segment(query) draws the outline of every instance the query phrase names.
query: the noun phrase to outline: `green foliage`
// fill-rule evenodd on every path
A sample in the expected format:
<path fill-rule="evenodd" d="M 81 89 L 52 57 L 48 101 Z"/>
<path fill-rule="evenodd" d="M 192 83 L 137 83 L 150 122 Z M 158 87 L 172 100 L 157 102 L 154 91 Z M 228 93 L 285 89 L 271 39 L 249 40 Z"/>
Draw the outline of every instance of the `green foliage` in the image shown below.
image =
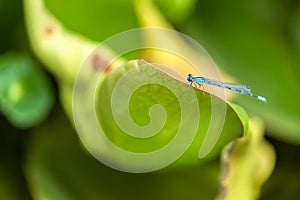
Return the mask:
<path fill-rule="evenodd" d="M 76 134 L 68 124 L 68 120 L 63 114 L 60 109 L 54 113 L 55 118 L 42 126 L 35 130 L 28 145 L 25 170 L 29 183 L 30 190 L 35 198 L 40 199 L 66 199 L 79 200 L 83 199 L 90 200 L 99 199 L 112 200 L 143 199 L 150 200 L 155 199 L 159 200 L 172 199 L 199 199 L 199 197 L 206 199 L 213 199 L 218 190 L 218 177 L 219 165 L 217 161 L 209 162 L 203 165 L 184 168 L 180 170 L 163 171 L 154 173 L 138 174 L 120 172 L 105 166 L 90 156 L 80 148 Z"/>
<path fill-rule="evenodd" d="M 291 142 L 300 142 L 299 132 L 300 128 L 299 114 L 300 112 L 300 93 L 298 92 L 299 80 L 299 55 L 294 47 L 294 42 L 299 34 L 295 34 L 297 24 L 297 9 L 295 9 L 295 15 L 291 14 L 292 18 L 289 17 L 288 4 L 281 2 L 265 1 L 267 2 L 250 1 L 237 3 L 236 1 L 221 1 L 217 3 L 213 1 L 199 1 L 195 10 L 192 16 L 182 28 L 184 30 L 195 38 L 206 47 L 220 67 L 233 76 L 236 81 L 250 85 L 259 94 L 266 96 L 268 100 L 267 104 L 259 103 L 252 99 L 241 95 L 237 97 L 237 101 L 241 103 L 250 113 L 262 117 L 267 123 L 267 127 L 271 132 L 270 134 L 276 138 Z M 292 30 L 285 25 L 291 21 L 295 22 L 293 25 L 294 40 L 290 40 L 286 33 Z M 281 19 L 277 16 L 283 16 Z"/>
<path fill-rule="evenodd" d="M 251 119 L 247 133 L 243 138 L 232 142 L 225 147 L 222 154 L 223 168 L 221 183 L 221 190 L 220 199 L 230 200 L 241 199 L 247 200 L 256 199 L 260 196 L 260 189 L 262 185 L 269 177 L 272 172 L 275 165 L 275 152 L 273 148 L 263 137 L 263 130 L 262 123 L 257 119 Z"/>
<path fill-rule="evenodd" d="M 106 1 L 102 0 L 98 1 L 92 0 L 77 0 L 76 2 L 69 0 L 63 2 L 58 0 L 46 0 L 46 5 L 49 10 L 53 14 L 71 30 L 77 32 L 90 38 L 98 41 L 102 41 L 113 35 L 126 30 L 133 28 L 137 28 L 138 26 L 133 4 L 134 0 L 114 0 Z"/>
<path fill-rule="evenodd" d="M 197 2 L 196 0 L 185 0 L 181 1 L 175 0 L 163 0 L 165 1 L 158 0 L 154 0 L 155 4 L 162 10 L 164 15 L 169 18 L 177 24 L 181 24 L 185 22 L 188 18 L 192 12 Z"/>
<path fill-rule="evenodd" d="M 181 164 L 199 163 L 198 153 L 204 142 L 205 137 L 212 118 L 211 103 L 211 96 L 207 94 L 205 96 L 201 90 L 194 89 L 181 82 L 171 77 L 149 64 L 142 62 L 134 63 L 136 62 L 130 62 L 109 73 L 98 87 L 97 104 L 96 110 L 98 114 L 100 123 L 108 137 L 118 146 L 131 152 L 150 152 L 161 148 L 170 142 L 179 132 L 179 128 L 184 127 L 184 136 L 177 136 L 179 141 L 176 146 L 177 149 L 183 149 L 189 145 L 187 139 L 193 130 L 193 124 L 191 121 L 196 119 L 199 111 L 201 116 L 196 129 L 197 133 L 193 143 L 182 157 L 177 161 Z M 235 138 L 242 135 L 244 128 L 238 116 L 242 116 L 246 121 L 249 118 L 239 109 L 234 110 L 231 106 L 227 106 L 225 123 L 222 132 L 214 149 L 210 154 L 210 157 L 215 158 L 220 152 L 223 146 Z M 140 126 L 152 126 L 152 135 L 158 127 L 163 127 L 157 130 L 157 134 L 151 137 L 141 138 L 135 138 L 127 134 L 119 126 L 116 122 L 116 117 L 126 122 L 129 126 L 130 122 L 126 113 L 127 106 L 129 106 L 130 117 Z M 124 95 L 134 89 L 137 83 L 141 85 L 131 96 L 129 103 L 113 95 L 114 91 L 123 84 L 116 85 L 121 77 L 124 82 L 125 87 L 120 90 Z M 115 100 L 111 98 L 116 98 L 119 104 L 117 112 L 113 113 L 111 103 Z M 141 137 L 148 132 L 146 128 L 139 128 L 140 132 L 136 137 Z M 161 105 L 165 111 L 158 110 L 154 111 L 153 106 L 158 104 Z M 91 141 L 90 146 L 95 146 L 97 141 Z M 195 99 L 190 94 L 193 90 L 196 94 Z M 216 98 L 217 104 L 222 104 L 222 100 Z M 89 121 L 91 120 L 82 116 L 83 121 Z M 189 112 L 185 111 L 188 106 Z M 151 83 L 143 85 L 144 82 Z M 229 126 L 233 123 L 236 126 Z M 206 162 L 206 159 L 201 160 Z M 163 124 L 160 123 L 165 120 Z"/>
<path fill-rule="evenodd" d="M 22 10 L 21 4 L 21 0 L 0 0 L 0 22 L 1 26 L 0 37 L 0 53 L 4 52 L 7 49 L 11 46 L 13 36 L 14 36 L 17 25 L 19 25 L 22 15 L 21 8 Z"/>
<path fill-rule="evenodd" d="M 28 132 L 21 132 L 15 129 L 12 125 L 7 122 L 4 117 L 0 115 L 0 125 L 1 129 L 0 134 L 0 139 L 1 137 L 0 144 L 1 148 L 0 155 L 0 199 L 7 200 L 15 200 L 19 199 L 30 200 L 30 194 L 28 190 L 27 183 L 24 176 L 22 159 L 23 155 L 22 148 L 25 137 L 24 137 Z"/>
<path fill-rule="evenodd" d="M 21 0 L 0 0 L 0 21 L 3 26 L 0 35 L 0 53 L 9 50 L 23 49 L 21 54 L 4 54 L 0 56 L 0 111 L 5 116 L 0 116 L 0 199 L 29 199 L 30 194 L 33 199 L 196 199 L 212 199 L 219 195 L 220 199 L 258 199 L 262 188 L 262 197 L 268 199 L 297 199 L 299 185 L 297 177 L 299 147 L 272 141 L 279 152 L 275 173 L 271 176 L 276 158 L 273 148 L 263 137 L 266 132 L 274 138 L 299 144 L 300 110 L 298 86 L 299 82 L 300 17 L 299 1 L 238 1 L 168 0 L 126 0 L 96 1 L 23 0 L 27 34 L 22 33 Z M 106 73 L 97 86 L 96 109 L 98 120 L 104 128 L 107 138 L 123 149 L 138 153 L 155 151 L 173 140 L 181 124 L 189 127 L 177 144 L 176 149 L 188 148 L 176 162 L 160 171 L 144 174 L 133 174 L 117 171 L 107 167 L 84 151 L 83 146 L 99 155 L 135 164 L 102 145 L 93 136 L 88 140 L 78 137 L 71 126 L 73 122 L 72 103 L 73 85 L 78 70 L 86 58 L 98 44 L 114 34 L 133 28 L 147 26 L 173 28 L 173 24 L 179 30 L 194 38 L 207 49 L 221 69 L 222 77 L 227 81 L 250 85 L 256 94 L 266 96 L 268 100 L 267 105 L 245 95 L 229 96 L 234 103 L 225 101 L 200 90 L 188 87 L 186 83 L 173 78 L 149 64 L 136 64 L 124 60 L 144 57 L 155 63 L 163 63 L 184 76 L 192 70 L 173 55 L 148 51 L 131 52 L 110 66 L 110 72 Z M 225 105 L 226 111 L 225 122 L 220 137 L 211 152 L 205 158 L 199 159 L 199 150 L 204 146 L 209 149 L 213 142 L 206 140 L 208 128 L 213 117 L 211 99 L 216 103 Z M 33 52 L 23 47 L 28 35 L 32 50 L 53 76 L 58 86 L 58 91 L 63 109 L 56 105 L 52 117 L 37 127 L 33 128 L 45 119 L 53 104 L 53 88 L 44 72 L 39 69 L 35 61 L 29 55 Z M 162 85 L 154 83 L 143 85 L 134 92 L 128 102 L 121 98 L 118 104 L 120 111 L 113 114 L 112 107 L 114 89 L 121 77 L 126 81 L 122 90 L 125 94 L 135 83 L 146 79 L 163 81 Z M 116 118 L 125 119 L 127 107 L 130 117 L 136 125 L 145 128 L 152 126 L 159 133 L 147 138 L 147 131 L 139 131 L 141 138 L 128 135 L 116 122 Z M 189 44 L 181 38 L 171 37 L 167 35 L 160 35 L 163 41 L 179 47 L 184 52 L 190 52 Z M 88 114 L 80 118 L 86 129 L 95 132 Z M 108 45 L 99 55 L 105 60 L 115 55 Z M 197 126 L 195 138 L 189 147 L 185 137 L 189 135 L 193 126 Z M 182 98 L 191 92 L 196 98 L 181 104 L 177 94 Z M 156 35 L 145 35 L 145 42 L 152 45 Z M 141 163 L 147 165 L 164 160 L 159 158 Z M 186 116 L 183 111 L 182 104 L 191 109 Z M 122 41 L 119 45 L 124 47 L 129 41 Z M 201 112 L 198 121 L 196 106 Z M 92 71 L 92 76 L 97 76 L 98 71 Z M 19 128 L 27 128 L 28 132 L 20 131 Z M 221 150 L 222 164 L 218 162 Z M 197 54 L 196 58 L 203 59 L 207 59 Z M 4 117 L 15 127 L 9 126 Z M 134 73 L 125 79 L 129 71 Z M 86 77 L 89 82 L 94 77 Z M 270 175 L 270 180 L 262 187 Z"/>
<path fill-rule="evenodd" d="M 5 54 L 0 57 L 0 98 L 1 112 L 16 126 L 22 128 L 28 128 L 33 126 L 42 121 L 47 115 L 53 103 L 54 98 L 51 86 L 48 79 L 44 73 L 36 67 L 32 60 L 29 57 L 25 56 L 10 54 Z"/>

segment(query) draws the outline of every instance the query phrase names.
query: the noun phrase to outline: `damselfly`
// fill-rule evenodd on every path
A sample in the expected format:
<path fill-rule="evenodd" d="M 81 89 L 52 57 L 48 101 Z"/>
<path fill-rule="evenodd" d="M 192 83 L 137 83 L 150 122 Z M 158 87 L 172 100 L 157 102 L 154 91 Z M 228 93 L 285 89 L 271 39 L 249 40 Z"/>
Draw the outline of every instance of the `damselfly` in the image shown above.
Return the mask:
<path fill-rule="evenodd" d="M 250 87 L 246 85 L 223 82 L 215 80 L 207 79 L 203 77 L 193 77 L 193 75 L 192 74 L 188 74 L 187 81 L 191 83 L 189 84 L 192 86 L 194 85 L 197 89 L 197 87 L 201 87 L 203 85 L 210 85 L 215 86 L 226 89 L 242 94 L 248 95 L 257 99 L 264 102 L 267 102 L 267 100 L 265 97 L 253 94 Z"/>

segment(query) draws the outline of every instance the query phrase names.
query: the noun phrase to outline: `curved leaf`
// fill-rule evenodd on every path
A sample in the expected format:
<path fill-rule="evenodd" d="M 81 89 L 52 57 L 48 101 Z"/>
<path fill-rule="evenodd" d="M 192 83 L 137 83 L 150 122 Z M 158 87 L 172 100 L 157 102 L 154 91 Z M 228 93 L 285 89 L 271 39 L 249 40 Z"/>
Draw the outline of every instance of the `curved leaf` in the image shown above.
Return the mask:
<path fill-rule="evenodd" d="M 185 165 L 199 162 L 198 154 L 201 148 L 206 148 L 210 150 L 215 147 L 210 156 L 215 157 L 226 143 L 243 134 L 243 127 L 235 111 L 222 100 L 203 93 L 201 90 L 194 89 L 183 82 L 168 75 L 152 65 L 141 61 L 132 61 L 108 73 L 98 86 L 98 93 L 96 101 L 90 100 L 94 97 L 88 84 L 81 83 L 78 87 L 86 89 L 74 93 L 73 103 L 75 122 L 80 137 L 87 149 L 97 158 L 106 163 L 115 163 L 124 171 L 133 166 L 155 168 L 168 165 L 181 157 L 178 162 Z M 209 128 L 219 125 L 218 114 L 222 117 L 221 110 L 217 113 L 212 113 L 213 106 L 225 104 L 226 116 L 224 125 L 220 132 L 208 132 Z M 98 120 L 93 119 L 93 112 L 97 112 Z M 123 149 L 121 151 L 110 143 L 110 142 Z M 90 77 L 87 81 L 91 82 L 95 78 Z M 214 134 L 218 137 L 215 138 L 208 134 Z M 103 132 L 99 132 L 99 124 Z M 97 107 L 92 106 L 94 101 Z M 105 160 L 101 160 L 104 156 Z"/>
<path fill-rule="evenodd" d="M 275 152 L 273 148 L 263 137 L 263 127 L 261 121 L 258 119 L 251 119 L 249 125 L 249 131 L 245 137 L 232 142 L 225 147 L 222 154 L 223 170 L 221 181 L 221 190 L 220 199 L 229 199 L 227 200 L 242 199 L 248 200 L 257 199 L 260 195 L 261 185 L 269 178 L 275 166 Z"/>
<path fill-rule="evenodd" d="M 150 200 L 154 199 L 161 200 L 170 199 L 179 200 L 187 198 L 192 200 L 201 198 L 208 199 L 213 199 L 217 192 L 219 162 L 215 161 L 193 167 L 187 167 L 186 170 L 174 170 L 155 173 L 139 174 L 125 173 L 114 170 L 103 165 L 87 154 L 81 149 L 72 127 L 68 125 L 68 119 L 63 115 L 62 111 L 58 110 L 54 114 L 52 119 L 35 130 L 31 136 L 28 144 L 26 162 L 25 168 L 26 176 L 33 199 L 65 199 L 80 200 L 84 199 L 89 200 L 105 199 L 116 200 L 143 199 Z"/>

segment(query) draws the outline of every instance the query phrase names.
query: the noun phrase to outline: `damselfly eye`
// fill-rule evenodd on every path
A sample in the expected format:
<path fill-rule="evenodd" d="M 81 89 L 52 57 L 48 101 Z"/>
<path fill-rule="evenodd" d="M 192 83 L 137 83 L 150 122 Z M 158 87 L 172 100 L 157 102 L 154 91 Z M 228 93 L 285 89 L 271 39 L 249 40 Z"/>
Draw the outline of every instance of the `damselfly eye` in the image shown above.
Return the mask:
<path fill-rule="evenodd" d="M 188 74 L 187 81 L 191 82 L 192 80 L 192 74 Z"/>

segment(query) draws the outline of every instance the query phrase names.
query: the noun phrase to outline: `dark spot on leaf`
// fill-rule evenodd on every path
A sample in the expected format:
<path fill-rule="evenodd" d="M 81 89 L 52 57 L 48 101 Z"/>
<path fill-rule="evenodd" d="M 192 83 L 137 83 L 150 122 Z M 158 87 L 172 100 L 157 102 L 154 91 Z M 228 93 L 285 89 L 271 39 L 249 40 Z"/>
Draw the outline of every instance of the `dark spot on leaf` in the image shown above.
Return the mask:
<path fill-rule="evenodd" d="M 47 26 L 45 31 L 47 36 L 49 36 L 53 35 L 55 28 L 53 25 L 48 25 L 50 26 Z"/>
<path fill-rule="evenodd" d="M 92 65 L 94 69 L 94 70 L 99 71 L 103 71 L 104 69 L 104 73 L 109 73 L 107 72 L 111 71 L 111 67 L 106 65 L 108 65 L 108 62 L 99 55 L 97 54 L 95 54 L 92 59 Z"/>

